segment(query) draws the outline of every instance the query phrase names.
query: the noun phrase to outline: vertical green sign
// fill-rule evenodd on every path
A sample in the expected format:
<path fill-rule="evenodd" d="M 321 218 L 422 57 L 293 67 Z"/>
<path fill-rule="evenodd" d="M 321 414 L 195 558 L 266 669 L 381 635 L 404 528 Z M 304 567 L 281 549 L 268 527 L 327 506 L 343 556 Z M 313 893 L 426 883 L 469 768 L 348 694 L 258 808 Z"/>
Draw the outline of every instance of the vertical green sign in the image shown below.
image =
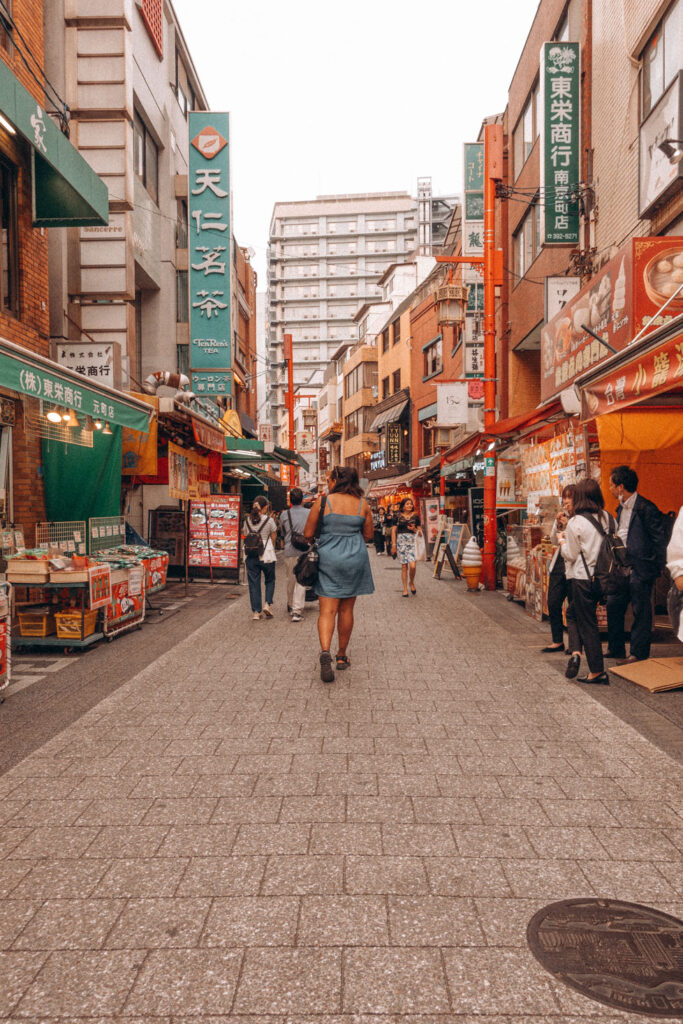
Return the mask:
<path fill-rule="evenodd" d="M 227 112 L 192 111 L 189 115 L 189 216 L 190 356 L 191 388 L 198 396 L 213 397 L 231 394 L 231 342 L 232 322 L 231 305 L 232 237 L 230 209 L 229 116 Z"/>
<path fill-rule="evenodd" d="M 563 43 L 551 42 L 542 45 L 540 70 L 542 119 L 541 127 L 542 245 L 579 244 L 579 203 L 581 122 L 580 93 L 580 44 L 571 42 Z"/>
<path fill-rule="evenodd" d="M 484 142 L 464 143 L 464 189 L 462 247 L 463 255 L 480 256 L 484 254 Z"/>

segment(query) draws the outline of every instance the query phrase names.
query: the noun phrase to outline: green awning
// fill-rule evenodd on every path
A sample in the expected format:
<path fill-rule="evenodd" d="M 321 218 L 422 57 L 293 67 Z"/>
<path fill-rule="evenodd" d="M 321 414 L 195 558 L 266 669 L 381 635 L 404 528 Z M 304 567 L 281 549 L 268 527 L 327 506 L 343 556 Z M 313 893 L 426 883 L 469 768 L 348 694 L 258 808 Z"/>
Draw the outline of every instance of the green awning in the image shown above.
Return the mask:
<path fill-rule="evenodd" d="M 274 454 L 278 456 L 278 461 L 291 465 L 297 465 L 309 473 L 309 464 L 298 452 L 274 445 Z"/>
<path fill-rule="evenodd" d="M 26 140 L 32 148 L 33 226 L 50 227 L 109 224 L 108 188 L 33 96 L 21 85 L 7 65 L 0 60 L 0 112 Z"/>
<path fill-rule="evenodd" d="M 148 432 L 150 415 L 153 411 L 152 407 L 104 385 L 90 383 L 89 379 L 53 361 L 24 349 L 0 337 L 0 386 L 51 404 L 74 410 L 77 416 L 90 416 L 144 433 Z"/>

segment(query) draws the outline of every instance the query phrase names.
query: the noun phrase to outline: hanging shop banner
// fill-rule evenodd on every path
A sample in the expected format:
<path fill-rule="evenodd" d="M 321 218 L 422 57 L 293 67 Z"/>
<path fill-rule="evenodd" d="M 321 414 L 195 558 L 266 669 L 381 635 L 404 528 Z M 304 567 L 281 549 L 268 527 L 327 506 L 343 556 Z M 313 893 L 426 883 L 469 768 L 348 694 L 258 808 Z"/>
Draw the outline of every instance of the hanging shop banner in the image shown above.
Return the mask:
<path fill-rule="evenodd" d="M 189 544 L 188 558 L 190 566 L 237 569 L 239 552 L 240 511 L 240 497 L 236 495 L 210 495 L 203 501 L 191 501 L 190 508 Z"/>
<path fill-rule="evenodd" d="M 209 462 L 207 458 L 181 448 L 169 441 L 168 448 L 168 463 L 169 497 L 185 500 L 202 497 L 209 494 L 210 490 L 209 479 Z"/>
<path fill-rule="evenodd" d="M 673 387 L 683 385 L 683 336 L 678 336 L 649 353 L 615 369 L 601 380 L 594 382 L 582 390 L 582 419 L 586 420 L 622 409 L 657 394 L 665 392 Z"/>
<path fill-rule="evenodd" d="M 87 415 L 146 433 L 149 428 L 149 416 L 144 410 L 95 389 L 90 389 L 84 379 L 82 387 L 71 378 L 52 371 L 38 362 L 3 349 L 0 352 L 0 385 L 5 388 L 74 410 L 78 417 Z"/>
<path fill-rule="evenodd" d="M 468 385 L 465 381 L 456 383 L 437 383 L 437 426 L 442 427 L 451 427 L 468 423 Z"/>
<path fill-rule="evenodd" d="M 402 459 L 402 448 L 401 437 L 402 429 L 400 423 L 390 423 L 386 425 L 386 461 L 387 465 L 393 465 L 401 463 Z"/>
<path fill-rule="evenodd" d="M 579 244 L 579 216 L 578 187 L 581 179 L 580 166 L 580 44 L 572 42 L 549 42 L 542 45 L 540 65 L 541 101 L 541 187 L 543 199 L 541 207 L 541 241 L 543 245 Z"/>
<path fill-rule="evenodd" d="M 223 112 L 191 111 L 189 117 L 190 154 L 189 179 L 190 317 L 190 362 L 193 391 L 206 396 L 226 395 L 231 393 L 231 290 L 231 243 L 232 237 L 230 209 L 229 113 Z M 211 371 L 207 373 L 195 374 L 195 371 Z"/>
<path fill-rule="evenodd" d="M 544 320 L 547 322 L 554 318 L 577 294 L 581 288 L 581 279 L 577 276 L 551 275 L 545 277 L 544 296 Z"/>
<path fill-rule="evenodd" d="M 464 194 L 463 211 L 462 254 L 466 256 L 483 256 L 484 247 L 484 142 L 464 143 Z"/>
<path fill-rule="evenodd" d="M 193 434 L 196 442 L 203 447 L 211 451 L 216 452 L 224 453 L 226 449 L 225 440 L 225 436 L 221 431 L 200 422 L 193 418 L 192 423 Z"/>
<path fill-rule="evenodd" d="M 158 472 L 158 420 L 156 414 L 150 422 L 147 435 L 128 428 L 122 428 L 122 476 L 146 476 L 155 477 Z M 159 400 L 157 396 L 141 394 L 137 397 L 154 408 L 157 413 Z"/>
<path fill-rule="evenodd" d="M 654 236 L 631 239 L 545 327 L 541 334 L 541 397 L 543 402 L 570 385 L 574 379 L 609 355 L 609 348 L 584 330 L 587 326 L 616 351 L 624 350 L 644 328 L 660 326 L 683 312 L 683 291 L 659 312 L 680 285 L 678 278 L 683 274 L 683 236 Z"/>
<path fill-rule="evenodd" d="M 108 564 L 91 566 L 88 570 L 89 605 L 90 609 L 95 609 L 100 607 L 104 607 L 110 604 L 112 594 L 111 589 L 111 570 Z"/>

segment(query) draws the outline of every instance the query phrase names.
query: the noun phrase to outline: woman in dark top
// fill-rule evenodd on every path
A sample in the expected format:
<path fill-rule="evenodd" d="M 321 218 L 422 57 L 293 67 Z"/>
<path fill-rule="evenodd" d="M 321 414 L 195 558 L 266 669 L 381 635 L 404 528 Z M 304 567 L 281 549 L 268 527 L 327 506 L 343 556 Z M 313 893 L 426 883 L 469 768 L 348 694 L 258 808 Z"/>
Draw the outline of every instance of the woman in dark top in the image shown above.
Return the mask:
<path fill-rule="evenodd" d="M 385 510 L 380 506 L 373 511 L 374 541 L 375 550 L 377 554 L 383 554 L 385 550 L 385 539 L 384 535 L 385 515 Z"/>
<path fill-rule="evenodd" d="M 422 534 L 420 519 L 418 515 L 412 498 L 406 498 L 401 501 L 398 515 L 392 533 L 392 554 L 397 555 L 401 567 L 403 590 L 403 597 L 408 597 L 408 582 L 410 582 L 410 593 L 416 596 L 415 579 L 417 555 L 416 550 L 416 542 L 417 536 Z"/>

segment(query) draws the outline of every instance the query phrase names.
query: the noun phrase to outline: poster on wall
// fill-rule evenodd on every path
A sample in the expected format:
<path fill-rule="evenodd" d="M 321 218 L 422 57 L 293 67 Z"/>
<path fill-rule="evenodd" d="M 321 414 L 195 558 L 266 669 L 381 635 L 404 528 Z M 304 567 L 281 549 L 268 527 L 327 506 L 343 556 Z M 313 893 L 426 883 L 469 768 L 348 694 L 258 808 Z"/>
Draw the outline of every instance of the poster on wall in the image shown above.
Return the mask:
<path fill-rule="evenodd" d="M 185 500 L 207 496 L 210 492 L 210 484 L 209 480 L 210 472 L 209 458 L 181 448 L 169 441 L 168 449 L 169 497 Z"/>
<path fill-rule="evenodd" d="M 94 609 L 106 606 L 111 602 L 111 576 L 110 567 L 107 563 L 103 565 L 91 566 L 88 570 L 89 602 L 90 609 Z"/>
<path fill-rule="evenodd" d="M 240 522 L 240 497 L 236 495 L 210 495 L 203 501 L 192 500 L 190 504 L 189 542 L 188 561 L 191 567 L 233 569 L 238 569 Z"/>

